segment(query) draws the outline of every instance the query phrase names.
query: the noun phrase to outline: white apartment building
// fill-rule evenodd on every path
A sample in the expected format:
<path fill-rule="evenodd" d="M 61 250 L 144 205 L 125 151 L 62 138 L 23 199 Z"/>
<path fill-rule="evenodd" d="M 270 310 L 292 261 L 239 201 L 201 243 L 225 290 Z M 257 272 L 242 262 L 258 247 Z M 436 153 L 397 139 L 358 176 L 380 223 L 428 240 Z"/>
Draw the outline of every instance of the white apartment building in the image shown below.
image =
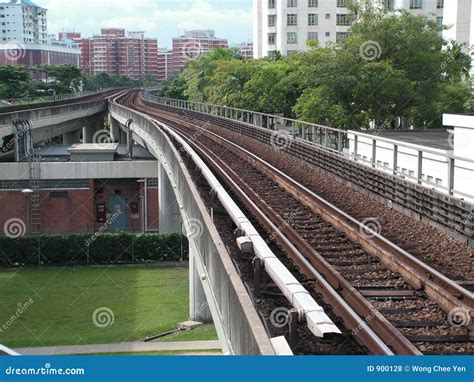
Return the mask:
<path fill-rule="evenodd" d="M 47 10 L 37 5 L 29 0 L 12 0 L 7 3 L 0 3 L 0 43 L 5 43 L 12 42 L 28 44 L 47 44 L 48 39 L 47 24 Z"/>
<path fill-rule="evenodd" d="M 297 51 L 308 51 L 307 40 L 317 40 L 320 46 L 324 46 L 328 43 L 340 41 L 345 38 L 350 27 L 347 6 L 352 0 L 253 0 L 254 28 L 254 58 L 268 57 L 279 51 L 284 55 Z M 438 23 L 451 26 L 451 29 L 444 32 L 445 37 L 471 46 L 474 42 L 474 32 L 473 28 L 474 14 L 473 0 L 385 0 L 385 6 L 391 10 L 404 9 L 415 15 L 423 15 L 435 18 Z"/>
<path fill-rule="evenodd" d="M 307 50 L 307 40 L 317 40 L 322 47 L 329 42 L 334 42 L 346 37 L 349 27 L 348 10 L 346 6 L 351 0 L 253 0 L 254 12 L 254 58 L 270 57 L 275 51 L 280 51 L 284 56 L 293 52 Z"/>

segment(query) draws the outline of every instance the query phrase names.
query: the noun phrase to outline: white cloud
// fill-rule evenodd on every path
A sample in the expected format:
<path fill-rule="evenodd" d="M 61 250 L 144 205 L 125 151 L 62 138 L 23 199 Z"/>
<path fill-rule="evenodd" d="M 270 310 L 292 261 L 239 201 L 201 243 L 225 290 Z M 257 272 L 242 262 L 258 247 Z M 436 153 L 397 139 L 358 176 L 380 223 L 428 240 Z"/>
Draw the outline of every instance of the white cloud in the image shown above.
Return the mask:
<path fill-rule="evenodd" d="M 168 1 L 156 0 L 88 0 L 64 2 L 63 0 L 38 0 L 38 4 L 48 9 L 48 27 L 50 34 L 65 30 L 74 30 L 81 33 L 85 36 L 90 36 L 94 33 L 99 33 L 101 27 L 120 27 L 130 30 L 142 30 L 147 32 L 147 36 L 159 38 L 159 46 L 170 46 L 172 37 L 177 35 L 187 29 L 215 29 L 218 37 L 228 38 L 233 43 L 251 40 L 252 34 L 252 9 L 250 0 L 223 1 L 207 0 Z"/>

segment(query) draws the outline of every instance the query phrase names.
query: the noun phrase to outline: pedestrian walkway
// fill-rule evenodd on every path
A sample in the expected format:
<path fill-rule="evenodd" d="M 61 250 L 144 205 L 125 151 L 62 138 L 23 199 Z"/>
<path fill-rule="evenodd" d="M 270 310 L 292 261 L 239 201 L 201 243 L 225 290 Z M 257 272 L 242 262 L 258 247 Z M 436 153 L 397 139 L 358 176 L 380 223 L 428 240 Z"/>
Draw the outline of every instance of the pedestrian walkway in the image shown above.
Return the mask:
<path fill-rule="evenodd" d="M 38 356 L 59 355 L 73 355 L 102 354 L 127 353 L 125 354 L 155 352 L 184 352 L 187 354 L 198 354 L 195 352 L 200 352 L 204 351 L 206 355 L 216 355 L 216 349 L 221 349 L 220 341 L 191 341 L 183 342 L 166 342 L 160 343 L 152 342 L 148 343 L 142 342 L 128 342 L 119 344 L 85 345 L 64 346 L 20 348 L 14 350 L 22 355 Z"/>

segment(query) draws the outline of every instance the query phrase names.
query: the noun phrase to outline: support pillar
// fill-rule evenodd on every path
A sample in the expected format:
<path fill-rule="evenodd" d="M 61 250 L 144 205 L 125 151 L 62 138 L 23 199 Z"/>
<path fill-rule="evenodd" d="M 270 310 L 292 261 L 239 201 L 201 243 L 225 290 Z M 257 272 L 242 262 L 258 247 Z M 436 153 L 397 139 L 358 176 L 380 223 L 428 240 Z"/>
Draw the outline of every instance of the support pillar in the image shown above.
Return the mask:
<path fill-rule="evenodd" d="M 110 127 L 111 137 L 114 142 L 120 142 L 121 136 L 120 132 L 121 132 L 120 126 L 119 122 L 109 116 L 109 123 Z"/>
<path fill-rule="evenodd" d="M 160 233 L 175 233 L 182 232 L 180 208 L 175 197 L 173 187 L 169 180 L 168 175 L 164 167 L 160 163 L 159 168 L 159 219 L 159 229 Z"/>
<path fill-rule="evenodd" d="M 76 143 L 79 143 L 80 141 L 81 130 L 78 130 L 64 134 L 63 135 L 63 145 L 72 145 Z"/>
<path fill-rule="evenodd" d="M 95 127 L 93 123 L 89 123 L 87 126 L 83 127 L 83 142 L 84 144 L 88 144 L 93 143 L 93 138 L 95 131 Z"/>
<path fill-rule="evenodd" d="M 189 253 L 189 271 L 190 281 L 189 285 L 190 317 L 191 320 L 201 322 L 208 323 L 212 322 L 212 316 L 207 301 L 201 279 L 201 275 L 199 275 L 196 265 L 195 256 L 196 256 L 195 251 L 192 246 L 190 246 Z"/>

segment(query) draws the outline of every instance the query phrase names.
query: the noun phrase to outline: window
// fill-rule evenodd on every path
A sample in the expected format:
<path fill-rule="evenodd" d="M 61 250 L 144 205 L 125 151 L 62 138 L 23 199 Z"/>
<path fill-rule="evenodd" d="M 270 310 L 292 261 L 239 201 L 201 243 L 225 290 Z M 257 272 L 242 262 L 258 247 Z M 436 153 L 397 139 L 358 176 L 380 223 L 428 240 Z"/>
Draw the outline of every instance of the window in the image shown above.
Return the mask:
<path fill-rule="evenodd" d="M 310 40 L 315 41 L 313 40 L 318 40 L 318 32 L 308 32 L 308 40 Z"/>
<path fill-rule="evenodd" d="M 422 9 L 422 0 L 410 0 L 410 9 Z"/>
<path fill-rule="evenodd" d="M 287 17 L 287 26 L 297 26 L 297 14 L 288 14 Z"/>
<path fill-rule="evenodd" d="M 292 44 L 290 45 L 297 44 L 297 33 L 295 32 L 288 32 L 287 35 L 287 44 Z"/>
<path fill-rule="evenodd" d="M 308 25 L 310 26 L 314 26 L 318 25 L 318 14 L 308 14 Z"/>
<path fill-rule="evenodd" d="M 444 8 L 444 0 L 437 0 L 437 8 L 439 9 Z"/>
<path fill-rule="evenodd" d="M 297 0 L 287 0 L 287 6 L 288 8 L 292 8 L 297 7 Z"/>
<path fill-rule="evenodd" d="M 436 16 L 436 22 L 439 27 L 442 27 L 443 23 L 443 18 L 442 16 L 438 16 L 437 18 Z"/>
<path fill-rule="evenodd" d="M 351 0 L 337 0 L 337 7 L 348 7 L 346 6 L 352 2 L 352 0 Z"/>
<path fill-rule="evenodd" d="M 349 26 L 350 24 L 349 15 L 347 14 L 337 14 L 336 17 L 336 25 L 341 26 Z"/>
<path fill-rule="evenodd" d="M 69 196 L 69 195 L 68 191 L 54 191 L 49 193 L 49 198 L 68 198 Z"/>
<path fill-rule="evenodd" d="M 384 5 L 386 9 L 393 10 L 394 8 L 394 0 L 384 0 Z"/>
<path fill-rule="evenodd" d="M 327 37 L 330 37 L 330 32 L 325 32 L 325 36 Z"/>
<path fill-rule="evenodd" d="M 310 8 L 314 8 L 318 7 L 318 0 L 308 0 L 308 7 Z"/>
<path fill-rule="evenodd" d="M 325 19 L 330 19 L 330 14 L 328 13 L 325 14 Z"/>
<path fill-rule="evenodd" d="M 336 32 L 336 42 L 339 42 L 344 40 L 348 37 L 348 33 L 346 32 Z"/>
<path fill-rule="evenodd" d="M 268 36 L 268 44 L 270 45 L 274 45 L 276 42 L 276 33 L 269 33 Z"/>
<path fill-rule="evenodd" d="M 268 18 L 268 26 L 270 27 L 274 27 L 276 24 L 276 15 L 269 15 Z"/>
<path fill-rule="evenodd" d="M 275 8 L 275 0 L 269 0 L 268 3 L 268 8 L 272 9 Z"/>

